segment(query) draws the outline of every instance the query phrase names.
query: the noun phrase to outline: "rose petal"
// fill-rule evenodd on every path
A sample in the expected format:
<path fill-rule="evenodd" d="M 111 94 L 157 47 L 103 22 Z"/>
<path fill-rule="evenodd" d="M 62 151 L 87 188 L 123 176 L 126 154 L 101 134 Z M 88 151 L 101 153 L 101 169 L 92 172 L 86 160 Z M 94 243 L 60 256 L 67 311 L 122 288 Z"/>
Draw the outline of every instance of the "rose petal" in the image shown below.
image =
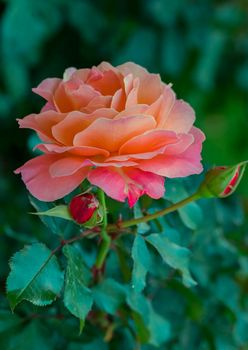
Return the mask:
<path fill-rule="evenodd" d="M 99 109 L 104 108 L 110 108 L 112 99 L 112 96 L 96 96 L 84 107 L 80 108 L 81 111 L 87 113 L 91 113 Z"/>
<path fill-rule="evenodd" d="M 163 130 L 159 130 L 155 129 L 155 130 L 145 132 L 143 135 L 134 136 L 136 137 L 130 139 L 124 144 L 120 148 L 119 153 L 120 155 L 125 154 L 152 152 L 153 151 L 159 149 L 163 146 L 178 142 L 178 138 L 175 132 Z"/>
<path fill-rule="evenodd" d="M 152 198 L 157 199 L 161 198 L 164 194 L 165 190 L 164 183 L 164 178 L 155 174 L 147 172 L 141 171 L 140 169 L 132 168 L 128 168 L 126 171 L 127 176 L 135 182 L 129 186 L 128 198 L 129 206 L 132 208 L 141 195 L 146 194 Z"/>
<path fill-rule="evenodd" d="M 120 79 L 118 75 L 113 71 L 109 70 L 110 71 L 101 72 L 95 68 L 94 70 L 93 68 L 87 80 L 87 84 L 90 84 L 95 90 L 100 92 L 103 96 L 113 95 L 116 91 L 122 87 L 122 84 Z"/>
<path fill-rule="evenodd" d="M 157 127 L 160 128 L 166 129 L 165 124 L 172 109 L 175 103 L 176 99 L 175 92 L 171 89 L 170 85 L 166 85 L 162 94 L 153 104 L 148 107 L 145 113 L 154 115 L 157 121 Z"/>
<path fill-rule="evenodd" d="M 18 119 L 18 121 L 20 128 L 28 128 L 34 130 L 39 133 L 40 138 L 44 141 L 47 142 L 55 141 L 51 130 L 53 126 L 60 122 L 61 121 L 66 117 L 66 114 L 64 114 L 53 111 L 49 111 L 43 112 L 39 114 L 33 114 L 29 115 L 22 119 Z"/>
<path fill-rule="evenodd" d="M 116 67 L 121 73 L 125 76 L 129 75 L 131 73 L 134 77 L 135 78 L 141 78 L 149 74 L 147 70 L 139 65 L 136 64 L 132 62 L 127 62 L 123 64 Z"/>
<path fill-rule="evenodd" d="M 111 108 L 113 108 L 118 111 L 120 111 L 124 109 L 126 101 L 126 97 L 124 92 L 123 89 L 120 89 L 116 91 L 112 99 L 111 104 Z"/>
<path fill-rule="evenodd" d="M 74 174 L 79 170 L 84 167 L 89 166 L 91 166 L 91 163 L 89 161 L 85 160 L 81 157 L 72 157 L 66 156 L 68 157 L 58 159 L 50 166 L 49 171 L 52 178 L 59 177 L 70 176 Z"/>
<path fill-rule="evenodd" d="M 50 102 L 52 102 L 53 98 L 53 95 L 58 86 L 61 81 L 61 79 L 55 78 L 49 78 L 44 80 L 37 86 L 38 87 L 32 89 L 33 92 L 39 95 L 45 99 Z"/>
<path fill-rule="evenodd" d="M 145 160 L 140 163 L 139 168 L 145 171 L 149 171 L 159 175 L 164 176 L 171 178 L 176 177 L 183 177 L 188 176 L 194 174 L 199 174 L 202 170 L 201 157 L 200 153 L 202 148 L 202 143 L 205 138 L 204 134 L 197 128 L 192 128 L 191 132 L 194 137 L 194 142 L 185 150 L 181 153 L 178 153 L 173 155 L 172 152 L 168 155 L 159 155 L 149 160 Z"/>
<path fill-rule="evenodd" d="M 126 98 L 126 103 L 125 108 L 127 109 L 133 106 L 138 104 L 138 95 L 140 82 L 138 78 L 135 78 L 133 82 L 133 87 L 130 91 Z"/>
<path fill-rule="evenodd" d="M 147 109 L 147 105 L 137 104 L 139 105 L 136 105 L 126 108 L 122 111 L 116 115 L 114 119 L 118 119 L 123 117 L 132 116 L 136 115 L 145 114 L 146 110 Z M 148 114 L 149 113 L 146 113 L 147 116 Z M 149 114 L 151 115 L 153 116 L 153 114 Z"/>
<path fill-rule="evenodd" d="M 100 118 L 95 121 L 86 129 L 75 136 L 74 141 L 74 146 L 91 146 L 96 147 L 103 148 L 111 152 L 117 151 L 120 147 L 123 144 L 129 139 L 155 127 L 156 124 L 154 119 L 152 117 L 140 115 L 138 116 L 136 116 L 117 119 L 118 120 L 113 120 L 104 118 Z"/>
<path fill-rule="evenodd" d="M 94 147 L 83 146 L 79 147 L 71 146 L 61 146 L 53 144 L 39 144 L 34 148 L 46 153 L 52 153 L 54 154 L 59 153 L 57 154 L 67 153 L 85 157 L 88 156 L 93 156 L 100 155 L 106 157 L 108 157 L 110 153 L 106 150 Z"/>
<path fill-rule="evenodd" d="M 59 123 L 52 127 L 52 133 L 54 138 L 60 142 L 65 145 L 73 145 L 73 140 L 75 135 L 86 128 L 95 120 L 102 116 L 106 118 L 112 118 L 116 115 L 116 111 L 112 109 L 102 108 L 90 114 L 86 114 L 78 111 L 74 111 L 70 113 Z"/>
<path fill-rule="evenodd" d="M 187 103 L 182 100 L 176 100 L 168 115 L 168 116 L 164 122 L 163 127 L 167 130 L 172 130 L 177 132 L 178 133 L 187 133 L 191 129 L 193 124 L 195 120 L 195 113 L 191 106 Z"/>
<path fill-rule="evenodd" d="M 141 195 L 146 194 L 155 199 L 160 198 L 163 196 L 165 190 L 164 187 L 164 179 L 160 176 L 146 172 L 133 168 L 124 168 L 117 171 L 114 167 L 107 168 L 97 168 L 90 171 L 88 175 L 88 180 L 94 185 L 99 187 L 110 197 L 119 201 L 123 202 L 128 197 L 129 206 L 132 207 L 136 202 Z"/>
<path fill-rule="evenodd" d="M 141 79 L 139 88 L 138 93 L 138 103 L 143 104 L 143 103 L 148 104 L 150 105 L 160 97 L 162 90 L 161 80 L 159 75 L 157 74 L 149 74 Z"/>
<path fill-rule="evenodd" d="M 15 172 L 17 174 L 21 173 L 24 182 L 27 188 L 31 193 L 35 197 L 42 201 L 46 201 L 48 202 L 56 200 L 63 197 L 74 190 L 84 180 L 88 173 L 89 168 L 82 168 L 77 172 L 70 176 L 66 176 L 57 178 L 52 178 L 49 171 L 50 166 L 59 159 L 57 155 L 49 155 L 45 155 L 39 156 L 25 163 L 22 167 L 18 168 Z"/>
<path fill-rule="evenodd" d="M 65 82 L 61 82 L 57 88 L 54 94 L 54 103 L 60 112 L 69 112 L 75 110 L 79 110 L 83 107 L 87 106 L 87 105 L 94 97 L 99 96 L 99 92 L 97 92 L 94 88 L 89 85 L 84 84 L 83 82 L 75 79 L 71 79 Z"/>

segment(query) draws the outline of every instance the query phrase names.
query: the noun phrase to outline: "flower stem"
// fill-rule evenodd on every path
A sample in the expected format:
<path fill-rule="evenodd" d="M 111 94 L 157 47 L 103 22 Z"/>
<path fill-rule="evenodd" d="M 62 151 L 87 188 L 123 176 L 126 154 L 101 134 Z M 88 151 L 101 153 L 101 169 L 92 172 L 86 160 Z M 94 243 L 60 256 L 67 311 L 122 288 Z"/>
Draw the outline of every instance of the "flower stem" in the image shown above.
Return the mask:
<path fill-rule="evenodd" d="M 184 206 L 193 201 L 197 201 L 200 197 L 198 193 L 197 192 L 192 195 L 172 205 L 171 206 L 156 212 L 152 214 L 149 214 L 145 216 L 138 218 L 129 220 L 116 224 L 111 224 L 107 226 L 107 231 L 109 232 L 114 231 L 118 229 L 126 228 L 153 220 L 157 218 L 168 214 Z"/>
<path fill-rule="evenodd" d="M 104 192 L 100 189 L 98 191 L 99 199 L 102 209 L 103 215 L 103 219 L 101 229 L 101 236 L 102 240 L 96 261 L 95 265 L 97 269 L 101 269 L 109 250 L 111 242 L 111 238 L 108 234 L 107 229 L 108 222 L 107 224 L 107 211 Z"/>

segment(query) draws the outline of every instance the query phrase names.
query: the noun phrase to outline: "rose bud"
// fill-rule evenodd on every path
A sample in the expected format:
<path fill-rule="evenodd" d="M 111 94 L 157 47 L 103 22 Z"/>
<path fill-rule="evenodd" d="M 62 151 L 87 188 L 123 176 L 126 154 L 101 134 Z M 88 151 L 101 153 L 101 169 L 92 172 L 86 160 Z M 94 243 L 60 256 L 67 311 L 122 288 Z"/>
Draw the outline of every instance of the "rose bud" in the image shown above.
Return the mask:
<path fill-rule="evenodd" d="M 95 212 L 98 208 L 99 207 L 99 203 L 97 199 L 93 194 L 89 193 L 85 193 L 74 197 L 71 201 L 69 205 L 69 211 L 73 219 L 79 224 L 83 224 L 89 221 L 92 217 Z"/>
<path fill-rule="evenodd" d="M 217 197 L 223 198 L 228 196 L 232 194 L 236 189 L 242 178 L 247 162 L 243 162 L 233 166 L 221 166 L 211 169 L 207 172 L 204 180 L 200 186 L 198 192 L 199 196 L 204 198 Z"/>

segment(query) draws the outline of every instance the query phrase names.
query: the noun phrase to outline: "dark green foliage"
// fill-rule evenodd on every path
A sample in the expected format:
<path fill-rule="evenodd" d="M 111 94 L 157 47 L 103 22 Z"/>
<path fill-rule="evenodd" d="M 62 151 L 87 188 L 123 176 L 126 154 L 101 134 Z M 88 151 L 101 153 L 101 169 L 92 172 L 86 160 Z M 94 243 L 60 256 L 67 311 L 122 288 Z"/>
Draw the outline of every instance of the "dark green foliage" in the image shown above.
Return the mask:
<path fill-rule="evenodd" d="M 85 238 L 76 244 L 60 245 L 60 237 L 51 233 L 47 240 L 47 244 L 58 247 L 51 253 L 42 243 L 36 243 L 15 254 L 11 261 L 12 270 L 9 276 L 7 286 L 8 296 L 12 307 L 24 299 L 38 305 L 44 305 L 52 302 L 57 295 L 58 299 L 52 306 L 44 308 L 35 308 L 30 303 L 22 302 L 12 316 L 3 298 L 0 316 L 0 339 L 3 337 L 6 350 L 18 345 L 21 350 L 33 346 L 38 348 L 93 349 L 99 347 L 109 349 L 134 349 L 140 345 L 142 350 L 163 349 L 173 350 L 178 349 L 196 350 L 201 349 L 245 349 L 247 342 L 247 296 L 248 260 L 244 246 L 242 232 L 243 213 L 238 201 L 234 198 L 223 200 L 201 200 L 184 208 L 185 216 L 180 211 L 173 213 L 147 225 L 145 232 L 138 227 L 132 231 L 137 234 L 119 235 L 112 243 L 112 251 L 108 257 L 104 277 L 98 279 L 93 268 L 97 247 L 95 238 Z M 168 206 L 173 192 L 177 201 L 189 195 L 198 185 L 198 177 L 193 177 L 186 180 L 167 180 L 167 198 L 149 203 L 149 212 Z M 30 344 L 24 341 L 28 331 L 41 342 L 33 345 L 31 336 Z M 56 261 L 55 254 L 65 272 L 65 285 L 61 291 L 62 274 Z M 125 257 L 125 264 L 118 259 L 120 248 Z M 123 214 L 128 217 L 132 215 L 130 209 L 124 208 Z M 141 209 L 146 207 L 147 198 L 143 198 L 140 203 Z M 7 334 L 17 334 L 12 340 L 7 340 Z M 201 213 L 201 221 L 193 219 Z M 198 224 L 194 227 L 187 223 L 191 221 Z M 230 215 L 232 211 L 236 213 L 234 218 Z M 22 292 L 16 291 L 15 284 Z M 69 238 L 80 233 L 75 232 Z M 48 276 L 53 276 L 51 283 Z M 112 205 L 109 210 L 115 211 Z M 82 334 L 77 335 L 81 328 Z M 53 288 L 48 293 L 49 286 Z M 70 220 L 69 225 L 74 225 Z"/>

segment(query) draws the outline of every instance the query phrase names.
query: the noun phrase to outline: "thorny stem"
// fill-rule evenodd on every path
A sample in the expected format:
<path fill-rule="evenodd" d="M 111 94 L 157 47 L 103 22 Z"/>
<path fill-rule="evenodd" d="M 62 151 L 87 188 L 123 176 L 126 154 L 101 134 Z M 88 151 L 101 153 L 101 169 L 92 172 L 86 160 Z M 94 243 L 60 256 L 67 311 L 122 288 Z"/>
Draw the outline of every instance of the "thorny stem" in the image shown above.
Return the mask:
<path fill-rule="evenodd" d="M 100 233 L 102 240 L 97 258 L 95 267 L 100 270 L 102 267 L 109 250 L 111 242 L 111 237 L 108 233 L 112 233 L 118 232 L 129 227 L 137 225 L 141 223 L 147 222 L 168 214 L 186 205 L 191 202 L 199 199 L 200 197 L 198 193 L 196 193 L 166 208 L 156 212 L 152 214 L 149 214 L 139 218 L 129 220 L 115 224 L 107 224 L 107 211 L 104 192 L 101 190 L 99 190 L 99 199 L 101 203 L 103 211 L 103 219 L 101 227 L 95 227 L 91 229 L 86 230 L 79 235 L 73 237 L 67 240 L 62 240 L 59 246 L 58 246 L 51 252 L 51 256 L 55 255 L 59 251 L 66 245 L 73 243 L 91 235 Z"/>
<path fill-rule="evenodd" d="M 157 218 L 168 214 L 186 205 L 191 202 L 199 199 L 200 197 L 198 193 L 194 193 L 194 194 L 172 205 L 171 206 L 156 212 L 152 214 L 149 214 L 145 216 L 138 218 L 129 220 L 122 222 L 117 223 L 119 224 L 111 224 L 107 226 L 107 230 L 108 232 L 112 232 L 118 230 L 143 223 L 153 220 Z"/>
<path fill-rule="evenodd" d="M 107 229 L 108 222 L 107 221 L 107 211 L 105 199 L 105 194 L 100 188 L 98 191 L 100 204 L 102 205 L 103 219 L 101 229 L 101 236 L 102 240 L 96 261 L 95 265 L 97 269 L 101 269 L 109 250 L 111 242 L 111 238 L 108 234 Z"/>

